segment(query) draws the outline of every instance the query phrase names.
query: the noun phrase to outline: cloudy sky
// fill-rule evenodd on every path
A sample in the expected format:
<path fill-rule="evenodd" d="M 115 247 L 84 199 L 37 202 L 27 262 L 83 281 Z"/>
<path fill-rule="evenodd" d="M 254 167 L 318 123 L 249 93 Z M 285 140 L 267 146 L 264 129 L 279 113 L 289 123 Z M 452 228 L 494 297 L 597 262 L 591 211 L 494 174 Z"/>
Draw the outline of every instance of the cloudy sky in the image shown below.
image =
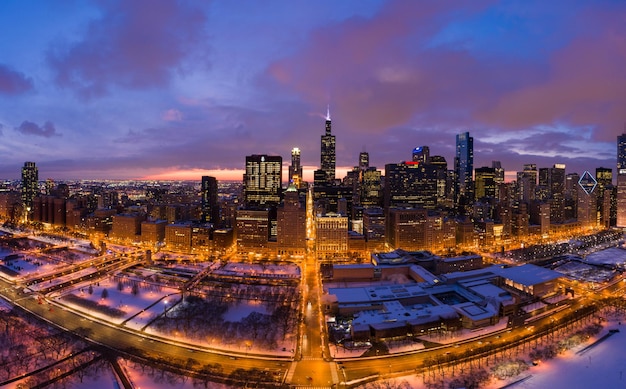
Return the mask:
<path fill-rule="evenodd" d="M 383 170 L 385 164 L 409 159 L 413 146 L 429 145 L 432 154 L 441 155 L 453 166 L 455 135 L 468 130 L 474 138 L 475 167 L 490 165 L 492 160 L 500 160 L 507 171 L 521 170 L 524 163 L 535 163 L 542 168 L 565 162 L 568 172 L 592 171 L 600 166 L 615 168 L 616 136 L 626 131 L 626 1 L 569 1 L 321 0 L 199 0 L 195 1 L 145 0 L 3 0 L 0 9 L 0 178 L 18 178 L 24 161 L 36 161 L 42 179 L 198 178 L 209 173 L 221 179 L 240 179 L 246 155 L 259 154 L 281 155 L 288 166 L 292 147 L 300 147 L 306 171 L 317 169 L 327 105 L 330 109 L 337 146 L 337 167 L 349 168 L 357 164 L 359 151 L 369 151 L 371 164 Z"/>

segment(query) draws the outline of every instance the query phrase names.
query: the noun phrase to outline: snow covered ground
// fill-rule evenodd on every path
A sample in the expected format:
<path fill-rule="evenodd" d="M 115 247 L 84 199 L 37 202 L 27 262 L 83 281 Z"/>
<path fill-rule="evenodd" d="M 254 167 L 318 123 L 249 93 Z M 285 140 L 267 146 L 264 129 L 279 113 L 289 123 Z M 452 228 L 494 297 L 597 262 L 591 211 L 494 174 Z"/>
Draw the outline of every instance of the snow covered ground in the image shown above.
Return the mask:
<path fill-rule="evenodd" d="M 527 389 L 550 388 L 554 389 L 567 388 L 575 389 L 594 388 L 626 388 L 626 326 L 620 325 L 615 321 L 611 321 L 605 326 L 605 330 L 599 334 L 599 338 L 606 334 L 610 328 L 620 329 L 620 332 L 584 352 L 577 354 L 586 344 L 574 350 L 570 350 L 554 359 L 540 363 L 538 366 L 533 366 L 519 378 L 530 377 L 527 379 L 510 386 L 511 389 Z M 501 388 L 506 383 L 501 382 L 487 388 L 492 389 Z"/>
<path fill-rule="evenodd" d="M 498 389 L 506 387 L 508 389 L 542 389 L 546 388 L 557 389 L 566 388 L 570 389 L 607 388 L 626 388 L 626 321 L 622 318 L 621 325 L 618 319 L 610 320 L 604 323 L 604 329 L 595 337 L 576 348 L 559 355 L 555 359 L 543 361 L 537 366 L 532 366 L 519 376 L 506 380 L 493 379 L 482 389 Z M 398 383 L 405 382 L 415 389 L 425 389 L 421 376 L 416 375 L 397 378 L 393 380 Z M 608 333 L 609 329 L 617 329 L 621 331 L 585 351 L 583 349 Z"/>

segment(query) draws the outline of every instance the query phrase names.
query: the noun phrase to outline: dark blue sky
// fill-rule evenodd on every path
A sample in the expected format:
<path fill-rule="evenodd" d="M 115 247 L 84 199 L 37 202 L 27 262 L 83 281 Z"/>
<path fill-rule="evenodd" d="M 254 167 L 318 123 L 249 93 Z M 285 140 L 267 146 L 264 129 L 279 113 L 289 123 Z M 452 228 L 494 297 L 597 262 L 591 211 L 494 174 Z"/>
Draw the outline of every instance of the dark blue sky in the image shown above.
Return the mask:
<path fill-rule="evenodd" d="M 432 154 L 444 155 L 452 168 L 455 134 L 469 130 L 475 141 L 475 168 L 500 160 L 507 171 L 522 170 L 522 163 L 535 163 L 541 168 L 565 162 L 568 172 L 581 172 L 601 166 L 615 168 L 616 136 L 624 132 L 626 92 L 626 1 L 474 1 L 290 0 L 276 1 L 62 0 L 56 1 L 8 0 L 0 2 L 0 21 L 5 39 L 0 39 L 0 178 L 17 178 L 23 161 L 37 161 L 42 178 L 174 178 L 197 179 L 207 173 L 222 179 L 240 179 L 246 154 L 281 154 L 286 168 L 291 148 L 299 146 L 307 173 L 319 167 L 319 151 L 326 107 L 330 105 L 337 145 L 337 166 L 346 169 L 357 164 L 359 151 L 368 150 L 372 164 L 384 170 L 384 164 L 408 159 L 414 146 L 429 145 Z"/>

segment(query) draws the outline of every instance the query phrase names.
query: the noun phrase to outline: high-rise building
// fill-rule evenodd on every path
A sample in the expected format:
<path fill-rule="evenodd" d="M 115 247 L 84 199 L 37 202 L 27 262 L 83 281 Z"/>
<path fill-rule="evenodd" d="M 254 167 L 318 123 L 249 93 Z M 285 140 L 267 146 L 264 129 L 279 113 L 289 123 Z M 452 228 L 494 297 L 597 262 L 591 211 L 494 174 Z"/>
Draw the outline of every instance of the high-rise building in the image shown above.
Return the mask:
<path fill-rule="evenodd" d="M 304 205 L 300 201 L 299 194 L 293 182 L 285 192 L 284 204 L 277 209 L 277 236 L 278 254 L 299 255 L 306 253 L 306 210 Z"/>
<path fill-rule="evenodd" d="M 301 165 L 300 149 L 296 147 L 291 150 L 291 164 L 289 168 L 289 182 L 293 184 L 297 190 L 303 187 L 303 169 Z"/>
<path fill-rule="evenodd" d="M 535 192 L 537 184 L 537 180 L 538 174 L 536 164 L 524 164 L 523 171 L 517 173 L 518 194 L 517 199 L 521 201 L 529 202 L 535 199 Z"/>
<path fill-rule="evenodd" d="M 202 221 L 211 223 L 218 224 L 220 220 L 219 212 L 218 189 L 217 181 L 215 177 L 207 176 L 202 176 L 201 183 L 201 197 L 202 217 Z"/>
<path fill-rule="evenodd" d="M 596 178 L 598 185 L 597 190 L 597 202 L 598 222 L 606 228 L 610 227 L 611 201 L 611 194 L 613 189 L 612 180 L 612 169 L 610 168 L 598 167 L 600 168 L 596 168 Z"/>
<path fill-rule="evenodd" d="M 473 193 L 473 137 L 469 136 L 469 132 L 457 134 L 456 139 L 455 173 L 456 179 L 455 184 L 456 204 L 463 206 L 469 205 L 474 197 Z"/>
<path fill-rule="evenodd" d="M 25 162 L 21 172 L 22 178 L 22 202 L 24 211 L 29 215 L 33 212 L 33 201 L 35 197 L 39 195 L 38 179 L 38 169 L 36 166 L 35 162 Z"/>
<path fill-rule="evenodd" d="M 321 169 L 324 173 L 326 178 L 326 183 L 330 185 L 334 184 L 336 164 L 336 143 L 335 136 L 331 132 L 332 128 L 331 123 L 330 112 L 328 109 L 325 124 L 325 134 L 321 136 Z"/>
<path fill-rule="evenodd" d="M 437 166 L 423 163 L 409 161 L 408 162 L 394 163 L 385 165 L 385 182 L 383 196 L 383 204 L 386 209 L 396 206 L 404 206 L 409 205 L 416 208 L 435 209 L 437 205 L 438 183 L 438 174 L 439 170 Z"/>
<path fill-rule="evenodd" d="M 475 197 L 477 201 L 484 198 L 496 198 L 496 168 L 487 167 L 475 168 Z"/>
<path fill-rule="evenodd" d="M 429 163 L 430 157 L 429 151 L 429 147 L 427 146 L 421 146 L 413 149 L 412 154 L 412 161 L 414 162 L 425 163 Z"/>
<path fill-rule="evenodd" d="M 562 223 L 565 218 L 564 212 L 565 200 L 565 164 L 555 164 L 549 171 L 549 187 L 551 210 L 551 223 Z"/>
<path fill-rule="evenodd" d="M 246 206 L 274 206 L 279 204 L 281 200 L 282 188 L 282 157 L 278 156 L 260 155 L 246 156 L 246 170 L 243 176 L 244 192 L 244 201 Z"/>
<path fill-rule="evenodd" d="M 315 224 L 316 237 L 315 241 L 316 245 L 316 252 L 319 258 L 330 259 L 336 257 L 341 257 L 346 255 L 348 251 L 348 218 L 339 214 L 333 213 L 327 213 L 329 214 L 315 216 Z"/>
<path fill-rule="evenodd" d="M 359 154 L 359 170 L 362 171 L 366 171 L 369 167 L 369 155 L 368 153 L 364 151 Z"/>
<path fill-rule="evenodd" d="M 492 168 L 493 168 L 495 172 L 495 176 L 494 178 L 496 185 L 501 184 L 505 182 L 505 172 L 503 167 L 502 169 L 501 162 L 499 161 L 492 161 Z"/>
<path fill-rule="evenodd" d="M 621 135 L 617 136 L 617 193 L 616 197 L 617 201 L 616 210 L 617 208 L 616 223 L 616 227 L 626 227 L 626 133 Z"/>

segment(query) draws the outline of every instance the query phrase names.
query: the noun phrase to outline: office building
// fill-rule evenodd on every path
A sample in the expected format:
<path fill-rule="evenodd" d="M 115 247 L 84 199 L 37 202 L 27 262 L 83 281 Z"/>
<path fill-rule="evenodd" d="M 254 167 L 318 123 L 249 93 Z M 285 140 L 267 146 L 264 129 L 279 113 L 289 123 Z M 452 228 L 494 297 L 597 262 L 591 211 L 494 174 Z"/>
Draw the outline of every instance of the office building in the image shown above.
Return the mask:
<path fill-rule="evenodd" d="M 470 204 L 474 197 L 473 194 L 473 137 L 471 137 L 467 131 L 456 136 L 455 176 L 455 184 L 456 204 L 461 209 Z"/>
<path fill-rule="evenodd" d="M 220 220 L 219 204 L 218 199 L 218 187 L 216 178 L 209 176 L 202 176 L 201 183 L 201 197 L 202 217 L 202 221 L 211 223 L 218 224 Z"/>
<path fill-rule="evenodd" d="M 293 184 L 297 190 L 303 187 L 303 169 L 301 165 L 301 155 L 300 157 L 301 152 L 299 148 L 296 147 L 291 150 L 291 164 L 289 168 L 289 183 Z"/>
<path fill-rule="evenodd" d="M 523 171 L 517 173 L 517 178 L 518 192 L 517 199 L 521 201 L 528 202 L 535 199 L 535 195 L 537 183 L 538 173 L 537 169 L 536 164 L 524 164 Z"/>
<path fill-rule="evenodd" d="M 494 169 L 495 173 L 495 178 L 494 178 L 496 185 L 505 183 L 505 172 L 503 167 L 502 169 L 501 162 L 499 161 L 492 161 L 492 168 Z"/>
<path fill-rule="evenodd" d="M 329 214 L 315 216 L 315 224 L 316 237 L 315 241 L 316 245 L 316 251 L 319 258 L 324 258 L 328 259 L 347 256 L 348 250 L 348 218 L 339 214 L 333 213 L 327 213 Z"/>
<path fill-rule="evenodd" d="M 412 156 L 412 161 L 415 162 L 424 163 L 428 163 L 430 162 L 430 158 L 429 147 L 427 146 L 421 146 L 413 149 Z"/>
<path fill-rule="evenodd" d="M 496 168 L 488 167 L 475 168 L 475 199 L 478 200 L 488 198 L 496 198 Z"/>
<path fill-rule="evenodd" d="M 235 238 L 238 252 L 242 254 L 250 252 L 262 252 L 268 249 L 271 225 L 270 218 L 270 214 L 268 210 L 241 209 L 236 211 L 236 217 Z"/>
<path fill-rule="evenodd" d="M 359 159 L 359 167 L 358 165 L 360 171 L 365 171 L 369 169 L 369 153 L 368 153 L 364 151 L 359 153 Z"/>
<path fill-rule="evenodd" d="M 244 190 L 244 202 L 246 206 L 275 206 L 279 204 L 281 200 L 282 190 L 282 157 L 278 156 L 260 155 L 246 156 L 246 169 L 243 178 Z"/>
<path fill-rule="evenodd" d="M 321 136 L 321 163 L 320 170 L 324 172 L 325 180 L 327 185 L 333 185 L 335 180 L 336 160 L 336 143 L 335 136 L 331 134 L 332 126 L 330 115 L 330 111 L 328 109 L 325 124 L 325 134 Z"/>
<path fill-rule="evenodd" d="M 25 162 L 21 170 L 22 182 L 22 195 L 21 197 L 23 208 L 29 218 L 33 211 L 33 199 L 39 195 L 38 181 L 39 183 L 38 169 L 35 162 Z"/>
<path fill-rule="evenodd" d="M 385 209 L 396 206 L 404 206 L 409 205 L 413 207 L 428 209 L 433 209 L 437 207 L 439 170 L 436 165 L 426 164 L 410 161 L 395 163 L 385 165 L 385 183 L 383 192 L 384 196 L 383 203 Z"/>
<path fill-rule="evenodd" d="M 278 254 L 285 255 L 302 255 L 306 253 L 306 208 L 300 201 L 299 194 L 293 182 L 285 192 L 285 196 L 283 204 L 277 210 L 277 236 Z"/>
<path fill-rule="evenodd" d="M 622 228 L 626 227 L 626 134 L 617 136 L 617 183 L 616 206 L 616 226 Z"/>

